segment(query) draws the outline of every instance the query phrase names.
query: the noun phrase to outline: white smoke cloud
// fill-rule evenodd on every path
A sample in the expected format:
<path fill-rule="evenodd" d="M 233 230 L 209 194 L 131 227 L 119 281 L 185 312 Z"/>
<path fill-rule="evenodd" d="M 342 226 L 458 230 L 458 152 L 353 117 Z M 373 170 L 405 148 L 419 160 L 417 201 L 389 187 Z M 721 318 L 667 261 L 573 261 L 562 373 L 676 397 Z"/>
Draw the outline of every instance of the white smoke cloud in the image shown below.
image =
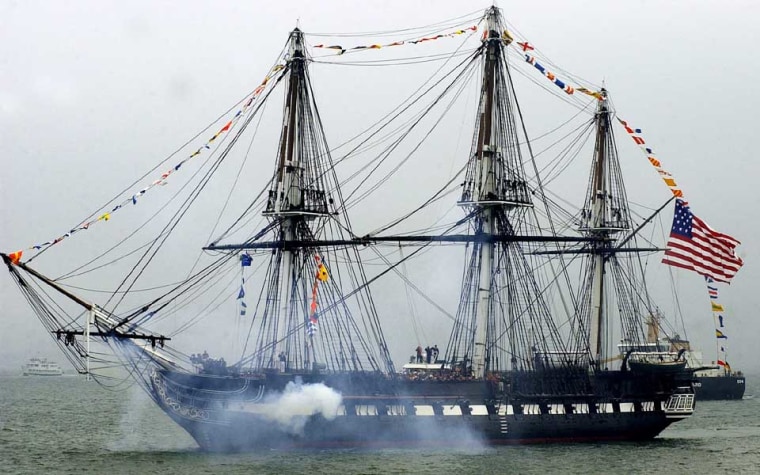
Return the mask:
<path fill-rule="evenodd" d="M 321 383 L 313 384 L 302 384 L 298 382 L 289 382 L 282 394 L 269 396 L 262 406 L 267 409 L 260 414 L 266 418 L 276 422 L 289 432 L 296 434 L 301 434 L 309 417 L 316 414 L 320 414 L 329 421 L 336 417 L 342 401 L 341 394 Z"/>

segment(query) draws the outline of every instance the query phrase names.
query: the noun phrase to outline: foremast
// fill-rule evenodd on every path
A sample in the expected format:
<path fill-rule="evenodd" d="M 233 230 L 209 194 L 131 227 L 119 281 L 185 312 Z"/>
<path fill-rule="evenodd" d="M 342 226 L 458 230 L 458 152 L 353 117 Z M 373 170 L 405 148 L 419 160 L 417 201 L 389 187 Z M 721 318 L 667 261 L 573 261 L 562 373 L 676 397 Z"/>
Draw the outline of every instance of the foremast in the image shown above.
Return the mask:
<path fill-rule="evenodd" d="M 322 125 L 320 121 L 309 75 L 309 61 L 302 31 L 297 28 L 291 32 L 284 71 L 285 99 L 275 165 L 267 200 L 262 214 L 269 223 L 254 238 L 243 244 L 212 244 L 205 249 L 238 252 L 244 249 L 256 249 L 256 245 L 266 240 L 268 251 L 263 251 L 269 260 L 258 302 L 253 312 L 250 334 L 251 340 L 239 365 L 244 371 L 277 370 L 292 373 L 316 371 L 378 371 L 395 372 L 379 322 L 356 246 L 327 246 L 331 242 L 347 242 L 353 237 Z"/>
<path fill-rule="evenodd" d="M 264 215 L 269 217 L 279 228 L 280 240 L 285 243 L 297 240 L 297 227 L 307 221 L 327 214 L 324 190 L 318 190 L 319 199 L 304 207 L 305 178 L 305 168 L 301 161 L 301 154 L 297 141 L 299 124 L 303 124 L 307 118 L 303 116 L 305 111 L 298 105 L 302 102 L 299 92 L 303 89 L 306 64 L 303 33 L 297 28 L 291 32 L 288 58 L 289 79 L 287 83 L 286 97 L 278 156 L 278 162 Z M 278 301 L 281 305 L 276 314 L 287 316 L 291 315 L 292 285 L 298 279 L 294 272 L 296 260 L 302 253 L 286 249 L 281 252 Z M 275 317 L 271 339 L 270 366 L 275 361 L 273 355 L 281 353 L 289 354 L 291 350 L 287 346 L 288 334 L 298 322 L 288 318 L 285 322 Z M 313 347 L 307 344 L 304 348 L 304 364 L 314 360 Z"/>

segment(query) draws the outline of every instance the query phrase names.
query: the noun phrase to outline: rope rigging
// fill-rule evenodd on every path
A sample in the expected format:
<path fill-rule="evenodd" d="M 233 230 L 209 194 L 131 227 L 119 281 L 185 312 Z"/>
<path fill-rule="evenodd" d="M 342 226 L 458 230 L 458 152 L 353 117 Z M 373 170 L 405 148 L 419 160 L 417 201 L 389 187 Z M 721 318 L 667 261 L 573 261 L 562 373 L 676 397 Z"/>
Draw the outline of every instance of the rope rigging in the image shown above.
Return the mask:
<path fill-rule="evenodd" d="M 123 195 L 238 108 L 252 107 L 226 124 L 207 144 L 215 145 L 183 185 L 147 219 L 110 248 L 52 281 L 66 281 L 66 288 L 102 293 L 106 291 L 73 284 L 74 279 L 117 265 L 131 266 L 99 308 L 117 323 L 110 329 L 100 321 L 102 345 L 120 349 L 123 359 L 100 358 L 100 352 L 86 350 L 72 332 L 83 332 L 82 314 L 71 315 L 41 288 L 17 277 L 25 296 L 49 330 L 67 331 L 66 353 L 84 372 L 83 355 L 100 365 L 96 368 L 126 367 L 148 385 L 145 367 L 152 359 L 138 344 L 114 332 L 137 332 L 154 325 L 171 326 L 170 337 L 183 334 L 233 301 L 244 271 L 236 269 L 238 255 L 250 246 L 252 256 L 260 260 L 248 283 L 259 288 L 247 322 L 237 314 L 242 346 L 236 370 L 276 369 L 281 352 L 287 354 L 287 367 L 395 373 L 370 285 L 392 271 L 403 280 L 415 335 L 424 338 L 413 291 L 454 322 L 445 352 L 447 360 L 467 366 L 482 356 L 484 371 L 529 370 L 551 354 L 559 354 L 558 365 L 576 365 L 578 352 L 589 352 L 588 330 L 594 305 L 589 289 L 594 268 L 584 258 L 605 253 L 617 296 L 623 336 L 635 342 L 642 339 L 641 318 L 654 308 L 647 293 L 632 293 L 645 274 L 644 262 L 614 255 L 608 242 L 548 243 L 531 237 L 552 239 L 585 232 L 579 228 L 591 211 L 594 191 L 591 186 L 580 211 L 562 194 L 547 188 L 585 153 L 600 113 L 587 121 L 585 115 L 597 100 L 564 92 L 520 69 L 527 62 L 514 46 L 506 24 L 490 25 L 478 48 L 465 47 L 464 30 L 443 34 L 451 28 L 472 23 L 471 15 L 424 27 L 348 35 L 306 34 L 347 38 L 406 36 L 400 43 L 463 35 L 464 40 L 453 52 L 366 60 L 343 59 L 343 54 L 358 53 L 372 46 L 343 47 L 338 55 L 312 57 L 297 29 L 262 83 L 180 148 L 91 214 L 84 222 L 111 208 Z M 329 147 L 309 74 L 310 65 L 368 67 L 411 65 L 436 61 L 444 63 L 407 97 L 379 119 L 333 149 Z M 446 176 L 446 182 L 386 223 L 367 233 L 355 232 L 348 214 L 408 169 L 436 137 L 474 84 L 480 92 L 472 142 L 464 163 Z M 237 146 L 246 149 L 216 217 L 209 222 L 208 244 L 195 258 L 184 280 L 162 284 L 142 283 L 149 267 L 160 265 L 159 256 L 192 216 L 191 210 Z M 466 258 L 456 314 L 447 311 L 407 276 L 406 263 L 432 250 L 431 242 L 413 244 L 417 248 L 405 256 L 402 248 L 439 230 L 443 246 L 462 236 Z M 233 190 L 247 185 L 244 173 L 267 104 L 275 89 L 282 90 L 285 101 L 274 170 L 263 186 L 256 185 L 251 202 L 224 228 L 225 215 L 230 212 Z M 515 89 L 514 72 L 573 107 L 571 115 L 530 140 Z M 621 224 L 631 218 L 614 140 L 610 134 L 604 144 L 614 165 L 606 170 L 611 197 L 609 213 L 618 213 Z M 416 224 L 421 215 L 458 191 L 459 200 L 428 226 Z M 161 223 L 155 238 L 124 251 L 127 241 Z M 590 84 L 537 54 L 537 58 L 576 83 Z M 374 262 L 363 258 L 359 240 L 373 238 Z M 397 261 L 380 252 L 379 245 L 398 246 Z M 330 278 L 317 286 L 313 277 L 323 264 Z M 165 352 L 185 364 L 189 356 L 167 346 Z M 152 293 L 145 303 L 136 304 L 127 297 L 140 293 Z M 554 307 L 560 302 L 567 315 L 560 324 Z M 369 276 L 364 265 L 382 264 L 382 270 Z M 556 250 L 556 264 L 537 254 Z M 572 282 L 571 270 L 578 270 L 582 287 Z M 242 244 L 226 244 L 240 235 Z M 26 263 L 49 250 L 46 246 Z M 458 220 L 450 214 L 460 206 Z M 534 143 L 546 144 L 534 153 Z M 565 260 L 563 252 L 578 252 Z M 485 340 L 477 332 L 486 326 Z M 398 229 L 396 236 L 381 235 Z"/>

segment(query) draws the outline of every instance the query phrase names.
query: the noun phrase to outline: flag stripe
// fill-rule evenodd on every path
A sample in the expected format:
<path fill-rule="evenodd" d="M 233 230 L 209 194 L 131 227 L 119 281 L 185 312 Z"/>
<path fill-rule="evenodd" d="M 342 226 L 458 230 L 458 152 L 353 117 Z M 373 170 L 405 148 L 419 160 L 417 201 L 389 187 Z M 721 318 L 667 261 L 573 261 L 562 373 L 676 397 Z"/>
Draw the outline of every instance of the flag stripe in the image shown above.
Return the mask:
<path fill-rule="evenodd" d="M 665 253 L 667 257 L 663 258 L 662 263 L 694 271 L 702 275 L 711 275 L 716 281 L 728 283 L 736 275 L 736 271 L 730 272 L 726 272 L 714 267 L 707 266 L 701 262 L 690 257 Z"/>
<path fill-rule="evenodd" d="M 738 271 L 742 264 L 741 259 L 724 256 L 720 256 L 719 253 L 713 253 L 709 246 L 706 246 L 693 240 L 685 239 L 681 236 L 676 235 L 671 237 L 667 247 L 672 248 L 672 255 L 690 255 L 698 259 L 706 265 L 712 265 L 718 267 L 726 267 L 731 270 Z M 666 251 L 666 255 L 670 255 L 671 251 Z"/>
<path fill-rule="evenodd" d="M 732 249 L 741 244 L 741 242 L 730 236 L 726 234 L 718 232 L 712 228 L 699 218 L 694 215 L 694 220 L 700 229 L 706 229 L 713 236 L 720 239 L 724 240 L 729 241 L 729 245 L 731 249 Z"/>
<path fill-rule="evenodd" d="M 702 275 L 708 274 L 712 276 L 714 280 L 719 282 L 730 283 L 730 279 L 734 277 L 735 274 L 729 275 L 718 274 L 718 273 L 694 264 L 694 263 L 687 260 L 674 259 L 673 256 L 664 258 L 661 262 L 664 264 L 688 270 L 694 271 Z"/>
<path fill-rule="evenodd" d="M 665 255 L 684 258 L 703 265 L 707 267 L 712 267 L 715 269 L 722 269 L 726 272 L 731 272 L 736 273 L 741 266 L 741 261 L 722 259 L 710 253 L 709 248 L 697 244 L 684 239 L 680 236 L 672 236 L 667 245 L 669 250 L 665 252 Z"/>

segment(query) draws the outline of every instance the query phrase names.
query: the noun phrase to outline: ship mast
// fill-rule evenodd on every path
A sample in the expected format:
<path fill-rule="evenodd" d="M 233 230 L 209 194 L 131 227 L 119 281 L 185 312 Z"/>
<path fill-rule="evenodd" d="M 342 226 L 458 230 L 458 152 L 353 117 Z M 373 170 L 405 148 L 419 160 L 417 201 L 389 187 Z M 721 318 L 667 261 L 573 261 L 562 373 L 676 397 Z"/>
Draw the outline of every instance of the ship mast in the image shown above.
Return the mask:
<path fill-rule="evenodd" d="M 570 363 L 563 336 L 558 330 L 545 299 L 545 282 L 540 282 L 539 264 L 524 246 L 531 242 L 588 241 L 584 238 L 545 235 L 533 210 L 533 192 L 527 182 L 522 144 L 527 137 L 520 115 L 506 52 L 511 40 L 497 7 L 487 9 L 484 22 L 487 27 L 482 43 L 464 68 L 479 68 L 482 74 L 475 127 L 459 204 L 467 215 L 459 224 L 468 227 L 466 234 L 355 237 L 352 233 L 311 90 L 301 31 L 293 31 L 288 59 L 284 114 L 277 159 L 265 213 L 270 222 L 264 232 L 243 244 L 213 244 L 205 249 L 222 250 L 271 249 L 270 261 L 261 303 L 251 327 L 256 339 L 254 351 L 243 360 L 254 368 L 273 368 L 282 351 L 288 359 L 286 368 L 305 368 L 316 362 L 334 370 L 378 368 L 378 362 L 393 370 L 358 253 L 360 245 L 386 241 L 413 242 L 467 242 L 468 263 L 464 272 L 456 318 L 446 349 L 445 359 L 465 375 L 483 379 L 490 372 L 511 369 L 526 371 Z M 336 279 L 318 287 L 318 335 L 304 331 L 304 317 L 308 312 L 317 253 Z M 352 296 L 366 332 L 353 318 L 345 295 Z M 345 277 L 356 291 L 346 292 L 339 280 Z M 344 263 L 344 275 L 336 270 Z M 362 353 L 367 357 L 361 362 L 357 357 Z M 326 196 L 329 189 L 335 200 Z"/>
<path fill-rule="evenodd" d="M 605 201 L 607 197 L 607 191 L 604 171 L 606 166 L 605 157 L 605 138 L 609 124 L 607 116 L 608 112 L 606 92 L 602 91 L 604 98 L 599 105 L 596 119 L 597 127 L 597 132 L 595 152 L 595 163 L 593 171 L 592 187 L 593 195 L 590 233 L 607 236 L 609 233 L 605 226 L 606 222 L 606 210 Z M 601 253 L 597 253 L 592 257 L 593 263 L 593 270 L 592 301 L 589 348 L 592 358 L 596 361 L 600 361 L 603 355 L 605 330 L 606 322 L 603 315 L 604 293 L 604 276 L 605 256 Z"/>
<path fill-rule="evenodd" d="M 305 52 L 303 32 L 298 27 L 291 32 L 288 55 L 287 68 L 289 72 L 277 164 L 266 208 L 262 214 L 272 220 L 279 229 L 279 242 L 283 243 L 279 256 L 279 274 L 272 277 L 279 280 L 276 301 L 280 303 L 271 316 L 269 359 L 265 364 L 272 365 L 277 354 L 292 355 L 301 354 L 295 362 L 288 357 L 288 365 L 293 364 L 304 367 L 315 361 L 314 348 L 309 341 L 297 341 L 289 337 L 303 323 L 301 315 L 302 298 L 297 297 L 296 287 L 307 285 L 304 269 L 309 268 L 307 262 L 311 254 L 316 255 L 316 249 L 291 249 L 286 243 L 312 238 L 308 221 L 329 216 L 325 190 L 322 185 L 317 163 L 306 163 L 311 158 L 303 155 L 303 130 L 314 126 L 309 105 L 310 88 L 306 76 L 307 60 Z M 295 344 L 302 348 L 290 348 Z"/>
<path fill-rule="evenodd" d="M 515 346 L 531 347 L 525 337 L 530 332 L 520 324 L 511 325 L 524 302 L 530 301 L 535 289 L 520 250 L 520 244 L 514 240 L 509 242 L 503 238 L 516 236 L 523 211 L 532 206 L 520 155 L 517 121 L 513 113 L 513 92 L 506 61 L 506 47 L 512 39 L 504 28 L 498 8 L 492 7 L 486 13 L 485 23 L 488 27 L 481 44 L 482 78 L 475 134 L 460 203 L 470 214 L 469 222 L 474 238 L 458 311 L 457 322 L 450 341 L 447 358 L 460 359 L 473 376 L 481 378 L 498 366 L 494 350 L 499 339 L 506 335 L 514 346 L 511 360 L 517 365 L 515 354 L 522 353 Z M 522 277 L 525 285 L 522 289 L 514 282 Z M 515 305 L 504 304 L 509 300 L 520 301 Z M 522 357 L 522 364 L 530 359 Z"/>
<path fill-rule="evenodd" d="M 608 360 L 609 319 L 605 309 L 608 300 L 605 279 L 608 263 L 618 249 L 612 247 L 617 234 L 629 228 L 629 214 L 612 132 L 611 112 L 608 101 L 606 89 L 601 89 L 602 98 L 599 103 L 595 117 L 596 136 L 593 161 L 589 185 L 580 229 L 586 236 L 595 238 L 590 245 L 590 267 L 587 272 L 590 277 L 590 288 L 588 346 L 591 360 L 595 364 Z"/>
<path fill-rule="evenodd" d="M 366 280 L 357 246 L 330 247 L 328 243 L 349 241 L 350 226 L 315 100 L 308 69 L 309 61 L 302 30 L 296 28 L 291 32 L 282 83 L 286 86 L 281 129 L 274 169 L 265 210 L 261 213 L 269 222 L 254 238 L 242 244 L 212 244 L 206 249 L 233 250 L 268 248 L 269 261 L 259 302 L 253 312 L 250 335 L 256 339 L 240 363 L 255 369 L 277 369 L 288 372 L 321 370 L 377 371 L 382 367 L 391 374 L 394 370 L 371 295 L 364 284 Z M 346 300 L 345 289 L 354 289 L 351 300 Z"/>
<path fill-rule="evenodd" d="M 296 239 L 296 222 L 303 219 L 304 215 L 298 211 L 301 207 L 301 177 L 303 170 L 299 162 L 300 157 L 295 142 L 299 119 L 298 96 L 299 86 L 304 66 L 303 33 L 297 28 L 291 32 L 289 50 L 289 63 L 290 73 L 288 85 L 280 144 L 279 159 L 274 186 L 274 194 L 270 193 L 270 199 L 264 214 L 280 221 L 281 241 L 290 242 Z M 279 316 L 287 316 L 290 312 L 290 289 L 294 279 L 293 270 L 296 253 L 289 250 L 283 250 L 280 274 Z M 277 326 L 272 336 L 273 355 L 279 353 L 278 344 L 285 340 L 288 329 L 281 318 L 276 318 Z"/>
<path fill-rule="evenodd" d="M 489 15 L 487 19 L 488 31 L 488 43 L 484 71 L 484 86 L 482 92 L 484 106 L 480 118 L 479 136 L 476 145 L 478 162 L 475 199 L 472 204 L 480 209 L 481 222 L 480 231 L 484 236 L 494 235 L 494 212 L 489 198 L 495 196 L 493 169 L 493 161 L 496 148 L 491 139 L 493 134 L 492 125 L 495 68 L 501 42 L 495 15 Z M 490 301 L 493 261 L 493 244 L 486 243 L 480 247 L 480 272 L 478 288 L 473 365 L 473 372 L 476 377 L 483 377 L 486 369 L 487 325 L 490 309 Z"/>

